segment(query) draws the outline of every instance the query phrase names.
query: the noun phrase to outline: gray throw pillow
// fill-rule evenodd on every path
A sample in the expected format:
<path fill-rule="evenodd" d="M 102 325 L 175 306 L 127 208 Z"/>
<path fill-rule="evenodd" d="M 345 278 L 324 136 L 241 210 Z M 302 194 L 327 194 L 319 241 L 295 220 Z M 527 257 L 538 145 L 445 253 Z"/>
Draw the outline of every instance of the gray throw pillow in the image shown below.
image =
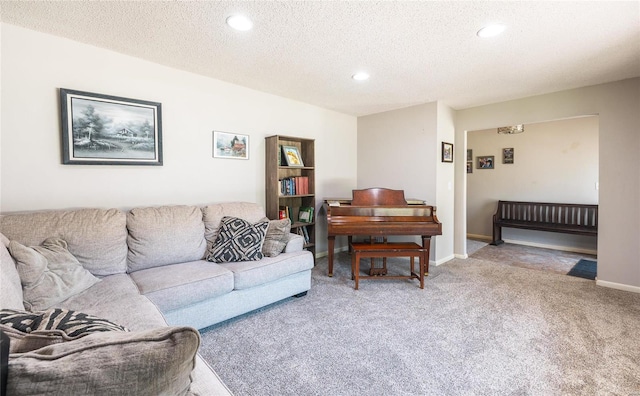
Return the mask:
<path fill-rule="evenodd" d="M 284 250 L 289 239 L 289 235 L 291 228 L 291 220 L 287 218 L 285 219 L 269 221 L 269 224 L 262 249 L 263 256 L 274 257 L 280 254 Z"/>
<path fill-rule="evenodd" d="M 228 262 L 251 261 L 256 261 L 263 258 L 262 247 L 269 224 L 269 221 L 263 221 L 253 224 L 245 220 L 238 218 L 225 216 L 222 220 L 216 240 L 212 246 L 206 258 L 209 261 L 220 263 Z"/>
<path fill-rule="evenodd" d="M 115 331 L 97 332 L 72 341 L 52 344 L 30 352 L 10 354 L 7 387 L 7 394 L 24 395 L 129 395 L 134 396 L 187 395 L 191 384 L 190 376 L 195 366 L 195 360 L 200 341 L 198 331 L 189 327 L 161 327 L 149 330 L 132 332 L 119 332 Z M 9 328 L 9 333 L 16 330 Z"/>
<path fill-rule="evenodd" d="M 95 277 L 81 265 L 77 259 L 67 250 L 67 244 L 64 240 L 57 238 L 47 238 L 41 246 L 27 247 L 15 241 L 9 242 L 9 252 L 16 262 L 16 267 L 22 283 L 25 307 L 32 311 L 47 309 L 87 289 L 100 280 Z"/>

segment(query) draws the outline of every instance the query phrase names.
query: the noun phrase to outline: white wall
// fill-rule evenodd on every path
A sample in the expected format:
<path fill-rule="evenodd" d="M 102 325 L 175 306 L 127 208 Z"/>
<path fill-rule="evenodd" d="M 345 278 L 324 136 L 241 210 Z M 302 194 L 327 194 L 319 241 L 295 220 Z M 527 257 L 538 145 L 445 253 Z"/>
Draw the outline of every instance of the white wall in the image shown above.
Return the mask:
<path fill-rule="evenodd" d="M 456 115 L 456 156 L 465 156 L 467 131 L 486 129 L 519 123 L 529 124 L 544 121 L 589 115 L 599 115 L 599 215 L 598 256 L 598 284 L 613 287 L 640 292 L 640 167 L 638 163 L 640 148 L 640 77 L 621 81 L 526 98 L 458 111 Z M 457 254 L 466 254 L 466 191 L 466 170 L 463 162 L 456 162 L 455 233 L 455 249 Z"/>
<path fill-rule="evenodd" d="M 497 128 L 467 132 L 467 147 L 473 150 L 474 161 L 473 173 L 467 174 L 467 234 L 491 240 L 492 232 L 492 217 L 495 212 L 498 200 L 598 204 L 598 191 L 595 186 L 598 181 L 598 117 L 591 116 L 539 123 L 526 124 L 524 133 L 512 135 L 497 134 Z M 505 228 L 503 232 L 503 239 L 513 242 L 520 242 L 568 250 L 595 253 L 597 239 L 592 237 Z M 477 156 L 495 155 L 495 169 L 477 169 Z M 514 148 L 514 164 L 502 164 L 502 148 Z"/>
<path fill-rule="evenodd" d="M 424 199 L 429 204 L 437 207 L 437 215 L 443 226 L 443 235 L 432 238 L 431 260 L 439 264 L 453 257 L 453 207 L 450 203 L 453 199 L 453 164 L 440 162 L 441 140 L 453 142 L 454 133 L 453 120 L 453 112 L 445 106 L 434 102 L 425 104 L 361 117 L 358 118 L 358 188 L 380 187 L 404 190 L 406 198 Z M 447 191 L 447 184 L 451 182 L 452 189 Z M 347 197 L 352 193 L 348 190 Z"/>
<path fill-rule="evenodd" d="M 316 138 L 317 209 L 324 196 L 334 196 L 356 187 L 356 165 L 357 121 L 355 117 L 170 68 L 88 45 L 2 23 L 1 30 L 1 103 L 0 212 L 81 207 L 107 207 L 128 208 L 136 206 L 172 204 L 196 204 L 240 200 L 264 204 L 264 137 L 275 134 Z M 58 88 L 66 88 L 158 102 L 162 103 L 164 160 L 163 167 L 61 165 L 61 139 Z M 212 130 L 242 133 L 250 136 L 250 160 L 212 159 Z M 317 233 L 318 251 L 326 250 L 326 231 L 321 225 Z"/>
<path fill-rule="evenodd" d="M 439 241 L 436 245 L 436 264 L 440 264 L 454 258 L 454 208 L 453 204 L 455 195 L 454 171 L 456 162 L 466 160 L 463 158 L 454 156 L 454 163 L 442 162 L 442 142 L 454 143 L 455 139 L 455 112 L 449 107 L 438 101 L 437 110 L 437 125 L 436 162 L 437 180 L 435 188 L 436 190 L 436 201 L 438 218 L 442 225 L 442 236 L 434 238 Z"/>

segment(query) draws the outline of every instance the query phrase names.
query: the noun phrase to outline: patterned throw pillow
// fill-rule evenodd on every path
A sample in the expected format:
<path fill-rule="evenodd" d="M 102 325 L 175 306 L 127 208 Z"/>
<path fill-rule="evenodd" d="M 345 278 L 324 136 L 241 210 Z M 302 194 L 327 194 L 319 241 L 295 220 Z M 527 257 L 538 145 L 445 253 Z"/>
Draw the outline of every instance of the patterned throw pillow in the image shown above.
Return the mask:
<path fill-rule="evenodd" d="M 216 240 L 209 251 L 206 258 L 209 261 L 220 263 L 228 262 L 251 261 L 255 261 L 263 259 L 262 248 L 269 223 L 268 221 L 263 221 L 253 224 L 239 218 L 225 216 L 222 220 Z"/>
<path fill-rule="evenodd" d="M 287 218 L 285 219 L 269 221 L 269 224 L 262 249 L 263 256 L 274 257 L 280 254 L 284 250 L 289 239 L 289 235 L 291 228 L 291 220 Z"/>
<path fill-rule="evenodd" d="M 71 337 L 77 337 L 89 334 L 98 331 L 129 331 L 124 327 L 107 320 L 96 317 L 92 315 L 66 309 L 57 308 L 53 308 L 45 311 L 35 312 L 31 312 L 7 309 L 0 310 L 0 324 L 12 327 L 20 331 L 28 333 L 39 331 L 56 330 L 60 330 Z"/>
<path fill-rule="evenodd" d="M 129 332 L 126 328 L 113 322 L 80 312 L 57 308 L 53 308 L 45 311 L 35 312 L 8 309 L 0 310 L 0 328 L 11 337 L 10 353 L 24 353 L 50 345 L 71 341 L 97 332 L 106 332 L 110 331 Z"/>

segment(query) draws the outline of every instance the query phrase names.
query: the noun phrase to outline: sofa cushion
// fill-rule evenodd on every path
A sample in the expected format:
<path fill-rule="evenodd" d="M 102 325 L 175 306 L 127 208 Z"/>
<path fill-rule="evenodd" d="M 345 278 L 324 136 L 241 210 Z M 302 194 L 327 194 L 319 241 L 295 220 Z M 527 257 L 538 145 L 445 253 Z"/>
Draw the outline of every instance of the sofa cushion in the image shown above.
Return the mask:
<path fill-rule="evenodd" d="M 128 274 L 117 274 L 101 278 L 101 281 L 90 288 L 62 302 L 60 307 L 83 312 L 95 316 L 106 319 L 124 326 L 133 331 L 147 330 L 153 328 L 167 325 L 162 314 L 155 305 L 147 297 L 140 294 L 138 287 Z"/>
<path fill-rule="evenodd" d="M 262 253 L 268 257 L 274 257 L 281 253 L 285 248 L 289 240 L 289 236 L 291 228 L 291 221 L 288 219 L 276 220 L 270 220 L 269 225 L 262 248 Z"/>
<path fill-rule="evenodd" d="M 0 309 L 24 309 L 22 286 L 15 262 L 7 249 L 9 241 L 4 235 L 0 233 Z"/>
<path fill-rule="evenodd" d="M 4 331 L 10 328 L 20 333 L 11 337 L 10 353 L 20 353 L 32 351 L 52 344 L 70 341 L 96 332 L 113 331 L 129 331 L 125 328 L 110 321 L 80 312 L 57 308 L 53 308 L 45 311 L 31 312 L 16 310 L 0 310 L 0 325 Z"/>
<path fill-rule="evenodd" d="M 9 239 L 20 243 L 26 246 L 37 246 L 50 237 L 57 237 L 67 241 L 69 252 L 88 270 L 93 274 L 99 276 L 126 272 L 127 244 L 126 217 L 124 213 L 115 209 L 83 209 L 72 211 L 53 211 L 18 214 L 11 214 L 0 217 L 0 231 Z"/>
<path fill-rule="evenodd" d="M 285 253 L 281 254 L 276 257 L 266 257 L 258 261 L 250 261 L 220 264 L 234 273 L 234 289 L 238 290 L 243 289 L 248 289 L 263 284 L 280 279 L 289 275 L 303 271 L 312 269 L 314 265 L 312 253 L 305 251 L 293 253 Z"/>
<path fill-rule="evenodd" d="M 219 296 L 231 292 L 234 287 L 234 280 L 233 273 L 219 265 L 202 260 L 200 261 L 169 265 L 159 268 L 154 268 L 133 272 L 131 276 L 138 286 L 139 290 L 154 303 L 162 311 L 166 312 Z"/>
<path fill-rule="evenodd" d="M 227 216 L 240 218 L 251 223 L 255 223 L 265 218 L 265 211 L 261 206 L 255 203 L 243 202 L 228 202 L 209 205 L 202 208 L 203 218 L 205 225 L 205 237 L 207 241 L 207 251 L 216 240 L 219 228 L 223 217 Z"/>
<path fill-rule="evenodd" d="M 10 241 L 9 250 L 16 263 L 17 268 L 23 288 L 24 300 L 25 307 L 30 310 L 41 310 L 46 309 L 90 287 L 100 280 L 83 268 L 78 261 L 67 249 L 67 244 L 64 240 L 57 238 L 50 238 L 45 240 L 41 246 L 27 247 L 15 241 Z"/>
<path fill-rule="evenodd" d="M 162 207 L 136 208 L 131 210 L 127 215 L 128 241 L 129 250 L 128 257 L 128 271 L 132 272 L 144 269 L 171 264 L 193 261 L 202 259 L 206 250 L 206 242 L 204 236 L 204 226 L 201 209 L 194 206 L 164 206 Z"/>
<path fill-rule="evenodd" d="M 191 382 L 190 375 L 194 367 L 196 354 L 200 340 L 198 332 L 191 327 L 162 327 L 140 332 L 108 332 L 96 333 L 68 342 L 54 344 L 31 352 L 10 354 L 7 387 L 7 394 L 114 395 L 182 395 L 187 394 Z"/>
<path fill-rule="evenodd" d="M 298 252 L 303 250 L 304 246 L 304 238 L 301 236 L 296 234 L 290 233 L 288 236 L 288 240 L 286 246 L 284 250 L 285 253 Z"/>
<path fill-rule="evenodd" d="M 269 223 L 268 221 L 263 221 L 253 224 L 245 220 L 234 217 L 224 217 L 220 226 L 216 240 L 207 255 L 206 260 L 220 263 L 227 262 L 250 261 L 259 260 L 263 258 L 262 247 Z"/>

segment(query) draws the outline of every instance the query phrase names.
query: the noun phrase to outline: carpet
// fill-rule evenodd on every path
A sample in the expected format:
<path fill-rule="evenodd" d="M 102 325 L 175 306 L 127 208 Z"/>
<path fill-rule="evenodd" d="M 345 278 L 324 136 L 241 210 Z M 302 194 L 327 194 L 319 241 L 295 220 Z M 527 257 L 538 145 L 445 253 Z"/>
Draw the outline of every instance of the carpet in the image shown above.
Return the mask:
<path fill-rule="evenodd" d="M 567 275 L 584 278 L 586 279 L 595 280 L 597 273 L 597 262 L 593 260 L 584 259 L 580 259 L 576 264 L 567 274 Z"/>
<path fill-rule="evenodd" d="M 417 280 L 363 280 L 356 292 L 350 277 L 350 256 L 344 252 L 336 255 L 334 277 L 327 277 L 327 258 L 318 259 L 312 273 L 312 288 L 304 298 L 291 298 L 203 330 L 200 353 L 236 396 L 255 395 L 315 395 L 319 396 L 382 395 L 522 395 L 635 394 L 640 388 L 640 346 L 637 330 L 640 326 L 640 294 L 595 286 L 595 281 L 475 259 L 455 259 L 439 266 L 432 266 L 422 291 Z M 387 261 L 390 274 L 406 272 L 408 264 L 398 258 Z"/>

